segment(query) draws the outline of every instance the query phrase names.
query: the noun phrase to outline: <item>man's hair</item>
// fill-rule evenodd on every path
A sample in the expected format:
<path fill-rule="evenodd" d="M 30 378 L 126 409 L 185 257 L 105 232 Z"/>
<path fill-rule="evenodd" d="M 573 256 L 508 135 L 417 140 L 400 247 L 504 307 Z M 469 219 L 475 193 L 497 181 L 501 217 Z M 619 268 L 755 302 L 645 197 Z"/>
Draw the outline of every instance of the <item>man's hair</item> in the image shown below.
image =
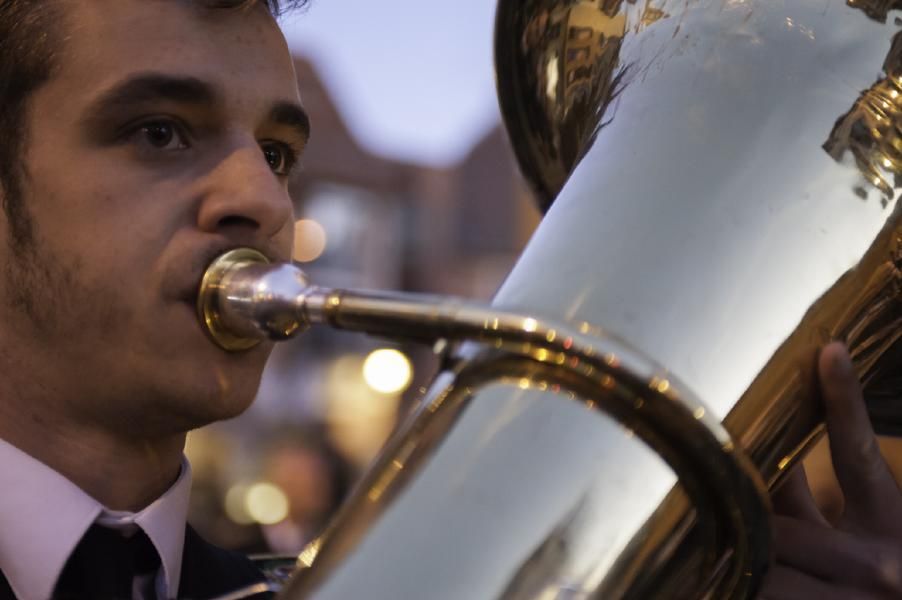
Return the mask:
<path fill-rule="evenodd" d="M 60 22 L 58 1 L 54 0 L 0 0 L 0 194 L 2 198 L 2 207 L 8 219 L 13 248 L 20 250 L 32 241 L 33 233 L 27 209 L 22 202 L 22 182 L 26 175 L 22 158 L 27 145 L 26 119 L 29 99 L 51 76 L 61 42 L 60 33 L 56 28 Z M 211 9 L 239 9 L 258 4 L 264 4 L 273 16 L 277 17 L 289 10 L 305 5 L 308 0 L 191 0 L 194 4 Z"/>

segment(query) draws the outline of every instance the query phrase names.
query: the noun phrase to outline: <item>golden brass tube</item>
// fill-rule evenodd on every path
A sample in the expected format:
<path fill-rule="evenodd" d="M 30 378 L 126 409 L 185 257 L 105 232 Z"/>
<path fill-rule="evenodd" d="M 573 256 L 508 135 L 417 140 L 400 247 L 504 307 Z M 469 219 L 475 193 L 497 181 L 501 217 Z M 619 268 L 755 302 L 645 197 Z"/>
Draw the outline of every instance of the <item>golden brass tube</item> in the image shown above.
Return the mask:
<path fill-rule="evenodd" d="M 227 252 L 210 264 L 199 291 L 198 312 L 212 339 L 226 350 L 241 351 L 264 339 L 285 340 L 315 324 L 325 324 L 334 328 L 434 344 L 438 340 L 476 342 L 519 359 L 547 366 L 546 377 L 555 384 L 582 390 L 588 406 L 618 418 L 631 414 L 632 428 L 673 467 L 698 503 L 711 506 L 719 520 L 721 544 L 733 554 L 732 571 L 718 579 L 719 592 L 744 596 L 755 591 L 769 559 L 769 503 L 765 488 L 755 468 L 708 409 L 664 369 L 650 362 L 621 342 L 587 323 L 572 325 L 447 298 L 409 294 L 328 289 L 311 285 L 301 270 L 292 264 L 270 264 L 261 253 L 244 248 Z M 609 394 L 615 384 L 629 393 Z"/>

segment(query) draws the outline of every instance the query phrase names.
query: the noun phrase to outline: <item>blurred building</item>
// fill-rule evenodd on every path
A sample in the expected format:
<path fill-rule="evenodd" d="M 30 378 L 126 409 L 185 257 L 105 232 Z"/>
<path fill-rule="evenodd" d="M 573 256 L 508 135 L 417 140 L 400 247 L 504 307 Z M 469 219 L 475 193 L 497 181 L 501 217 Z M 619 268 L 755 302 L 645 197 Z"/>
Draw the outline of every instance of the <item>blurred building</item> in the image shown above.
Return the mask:
<path fill-rule="evenodd" d="M 501 125 L 488 133 L 457 166 L 438 168 L 400 162 L 372 154 L 357 143 L 311 64 L 299 58 L 296 63 L 302 99 L 312 119 L 312 139 L 292 188 L 297 217 L 295 257 L 318 285 L 439 293 L 488 301 L 513 265 L 540 217 L 520 176 Z M 260 520 L 277 523 L 293 513 L 287 496 L 270 495 L 269 512 L 247 505 L 247 491 L 264 476 L 269 438 L 295 428 L 301 437 L 314 426 L 358 474 L 394 428 L 399 415 L 414 402 L 435 371 L 435 359 L 427 349 L 377 340 L 358 335 L 315 329 L 296 340 L 279 345 L 270 360 L 256 404 L 241 418 L 194 433 L 188 443 L 196 480 L 192 522 L 212 540 L 228 546 L 254 550 L 266 549 L 260 534 Z M 384 347 L 401 352 L 377 354 L 363 367 L 369 354 Z M 230 489 L 230 513 L 224 510 Z"/>

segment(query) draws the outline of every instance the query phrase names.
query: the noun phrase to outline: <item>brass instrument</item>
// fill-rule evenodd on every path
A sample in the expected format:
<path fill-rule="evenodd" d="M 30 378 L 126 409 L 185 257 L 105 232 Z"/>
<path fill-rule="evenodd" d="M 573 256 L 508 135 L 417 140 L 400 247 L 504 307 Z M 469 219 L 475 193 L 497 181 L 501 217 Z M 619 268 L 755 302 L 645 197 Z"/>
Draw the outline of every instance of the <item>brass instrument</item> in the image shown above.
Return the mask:
<path fill-rule="evenodd" d="M 447 361 L 415 413 L 394 437 L 324 535 L 299 556 L 299 571 L 281 597 L 418 599 L 753 598 L 767 567 L 770 538 L 766 492 L 823 430 L 813 394 L 816 349 L 832 338 L 848 343 L 878 431 L 898 433 L 902 320 L 900 305 L 900 211 L 895 190 L 902 185 L 902 40 L 892 14 L 899 2 L 882 0 L 499 0 L 496 28 L 496 60 L 502 112 L 522 168 L 549 212 L 489 308 L 446 299 L 327 290 L 312 286 L 291 265 L 270 265 L 252 250 L 238 250 L 212 264 L 202 286 L 198 308 L 215 341 L 238 350 L 265 337 L 284 338 L 316 323 L 396 337 L 445 342 Z"/>

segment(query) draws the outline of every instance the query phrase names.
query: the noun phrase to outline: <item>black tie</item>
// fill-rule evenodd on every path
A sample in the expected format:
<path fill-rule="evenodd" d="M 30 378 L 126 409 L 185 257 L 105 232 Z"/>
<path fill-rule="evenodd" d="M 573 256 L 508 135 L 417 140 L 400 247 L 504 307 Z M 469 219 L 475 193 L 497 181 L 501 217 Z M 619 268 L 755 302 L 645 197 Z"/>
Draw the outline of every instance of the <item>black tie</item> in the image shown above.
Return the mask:
<path fill-rule="evenodd" d="M 151 594 L 145 597 L 153 597 L 154 575 L 160 566 L 160 559 L 150 540 L 142 530 L 127 538 L 115 530 L 95 524 L 89 528 L 68 560 L 56 585 L 53 599 L 64 600 L 89 599 L 96 600 L 132 600 L 133 578 L 146 575 Z"/>

